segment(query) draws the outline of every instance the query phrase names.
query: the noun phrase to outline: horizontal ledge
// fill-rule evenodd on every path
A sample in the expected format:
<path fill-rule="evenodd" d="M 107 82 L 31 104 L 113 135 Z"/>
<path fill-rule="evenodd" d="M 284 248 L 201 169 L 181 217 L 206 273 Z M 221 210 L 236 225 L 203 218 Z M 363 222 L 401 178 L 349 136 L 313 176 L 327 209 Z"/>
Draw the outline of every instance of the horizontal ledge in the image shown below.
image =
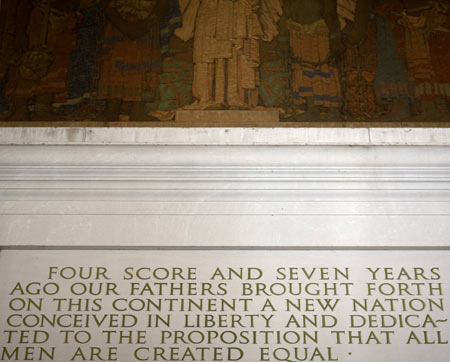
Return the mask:
<path fill-rule="evenodd" d="M 141 212 L 131 213 L 119 213 L 97 212 L 86 213 L 84 212 L 49 213 L 25 212 L 0 212 L 0 218 L 3 216 L 22 216 L 45 217 L 65 217 L 70 218 L 74 216 L 90 216 L 94 217 L 98 216 L 123 217 L 133 216 L 146 217 L 178 217 L 182 218 L 209 217 L 244 217 L 248 218 L 267 217 L 267 216 L 274 217 L 344 217 L 363 218 L 370 217 L 374 218 L 379 217 L 433 217 L 437 216 L 444 217 L 450 217 L 450 212 L 440 213 L 395 213 L 389 212 L 379 213 L 333 212 L 287 213 L 243 213 L 222 213 L 218 212 L 214 213 L 175 213 L 145 213 Z"/>
<path fill-rule="evenodd" d="M 119 250 L 130 251 L 153 251 L 242 251 L 331 251 L 450 251 L 450 246 L 395 246 L 313 246 L 315 245 L 298 247 L 294 246 L 213 246 L 209 247 L 205 246 L 131 246 L 124 245 L 120 246 L 113 245 L 109 246 L 95 246 L 91 245 L 71 246 L 49 246 L 31 245 L 27 246 L 7 245 L 0 245 L 0 250 L 15 250 L 19 251 L 38 250 L 65 251 L 81 251 L 86 250 L 115 251 Z"/>
<path fill-rule="evenodd" d="M 42 127 L 2 127 L 0 131 L 0 145 L 116 145 L 353 145 L 368 146 L 409 145 L 450 146 L 450 128 L 86 128 L 76 127 L 72 128 Z"/>
<path fill-rule="evenodd" d="M 16 166 L 12 165 L 2 166 L 0 161 L 0 181 L 35 181 L 48 180 L 69 181 L 82 180 L 101 181 L 105 180 L 116 181 L 170 181 L 174 180 L 185 181 L 207 182 L 218 181 L 249 181 L 253 180 L 268 181 L 306 181 L 337 180 L 341 181 L 350 180 L 362 181 L 395 180 L 450 180 L 450 164 L 439 167 L 434 167 L 424 164 L 419 167 L 403 167 L 399 165 L 388 167 L 379 166 L 365 167 L 349 167 L 345 166 L 337 167 L 330 166 L 316 167 L 300 167 L 296 166 L 288 167 L 279 166 L 265 167 L 220 167 L 197 166 L 149 167 L 143 166 L 139 167 L 111 166 L 54 166 L 50 164 L 38 166 Z"/>
<path fill-rule="evenodd" d="M 310 171 L 316 168 L 322 170 L 326 168 L 331 171 L 341 171 L 355 170 L 370 171 L 371 166 L 379 170 L 392 168 L 404 171 L 424 168 L 431 171 L 450 167 L 450 147 L 442 146 L 291 146 L 168 146 L 149 145 L 147 146 L 133 145 L 0 145 L 0 167 L 3 172 L 10 170 L 33 172 L 37 174 L 46 170 L 60 171 L 81 170 L 87 172 L 106 172 L 108 168 L 117 171 L 139 172 L 154 171 L 159 168 L 163 171 L 179 171 L 197 173 L 201 171 L 223 171 L 227 172 L 254 171 L 276 171 L 273 176 L 278 176 L 278 172 L 287 170 L 294 171 Z"/>
<path fill-rule="evenodd" d="M 38 201 L 0 202 L 0 215 L 101 215 L 170 215 L 177 216 L 223 215 L 281 215 L 285 216 L 302 215 L 435 215 L 450 215 L 450 202 L 441 201 L 429 202 L 347 202 L 322 202 L 318 201 L 310 202 L 210 202 L 159 202 L 132 201 L 128 202 L 120 201 L 114 202 L 110 200 L 108 201 L 87 202 L 81 201 L 47 201 L 43 203 Z"/>
<path fill-rule="evenodd" d="M 39 201 L 43 203 L 54 201 L 74 201 L 97 202 L 103 201 L 130 202 L 136 201 L 159 202 L 197 202 L 199 206 L 206 202 L 252 202 L 256 203 L 267 202 L 343 202 L 347 201 L 386 202 L 436 202 L 441 201 L 450 202 L 450 190 L 372 190 L 368 189 L 354 190 L 299 190 L 295 191 L 289 190 L 267 191 L 263 190 L 221 191 L 213 191 L 208 193 L 200 190 L 193 190 L 182 192 L 164 190 L 149 192 L 130 191 L 112 192 L 97 190 L 81 190 L 75 191 L 51 189 L 47 190 L 34 190 L 24 191 L 0 190 L 0 202 Z"/>

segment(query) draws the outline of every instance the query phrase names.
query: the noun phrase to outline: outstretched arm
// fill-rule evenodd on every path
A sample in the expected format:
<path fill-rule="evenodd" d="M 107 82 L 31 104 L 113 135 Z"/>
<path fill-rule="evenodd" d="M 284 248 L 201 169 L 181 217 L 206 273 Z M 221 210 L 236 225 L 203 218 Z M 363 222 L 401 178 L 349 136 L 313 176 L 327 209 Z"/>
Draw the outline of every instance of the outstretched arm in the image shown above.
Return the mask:
<path fill-rule="evenodd" d="M 264 32 L 264 36 L 263 40 L 268 41 L 272 41 L 274 37 L 278 35 L 278 22 L 282 15 L 283 11 L 282 0 L 261 0 L 261 6 L 259 10 L 259 16 Z"/>
<path fill-rule="evenodd" d="M 175 29 L 175 35 L 179 38 L 184 41 L 188 41 L 194 37 L 196 19 L 198 10 L 200 6 L 200 0 L 189 0 L 188 4 L 185 0 L 181 3 L 180 1 L 180 8 L 182 12 L 182 27 Z"/>

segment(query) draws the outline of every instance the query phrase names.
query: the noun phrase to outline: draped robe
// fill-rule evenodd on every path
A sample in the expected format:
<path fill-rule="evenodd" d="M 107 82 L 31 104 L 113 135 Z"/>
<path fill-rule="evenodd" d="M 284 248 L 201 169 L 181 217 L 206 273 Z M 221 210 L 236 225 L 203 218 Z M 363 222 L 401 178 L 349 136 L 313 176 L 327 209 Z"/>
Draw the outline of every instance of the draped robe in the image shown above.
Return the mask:
<path fill-rule="evenodd" d="M 281 4 L 279 0 L 192 0 L 180 7 L 184 9 L 183 18 L 183 26 L 174 33 L 184 41 L 194 38 L 194 47 L 193 51 L 194 67 L 193 96 L 198 100 L 200 108 L 204 108 L 211 104 L 225 104 L 232 106 L 250 108 L 256 106 L 258 101 L 259 71 L 259 43 L 261 39 L 271 41 L 277 34 L 276 24 L 281 14 Z"/>

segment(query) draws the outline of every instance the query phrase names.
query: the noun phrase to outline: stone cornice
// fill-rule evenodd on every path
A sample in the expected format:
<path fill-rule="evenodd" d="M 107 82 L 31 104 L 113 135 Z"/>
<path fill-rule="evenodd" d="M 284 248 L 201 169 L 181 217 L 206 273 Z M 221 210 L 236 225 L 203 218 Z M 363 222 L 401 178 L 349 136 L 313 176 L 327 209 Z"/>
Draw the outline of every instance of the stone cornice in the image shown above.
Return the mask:
<path fill-rule="evenodd" d="M 34 145 L 38 144 L 55 145 L 65 144 L 78 145 L 101 145 L 106 144 L 129 145 L 358 145 L 362 146 L 409 145 L 450 146 L 450 128 L 74 128 L 48 128 L 30 127 L 18 128 L 0 128 L 0 145 Z"/>
<path fill-rule="evenodd" d="M 167 133 L 158 130 L 72 129 L 73 133 L 65 129 L 23 129 L 21 133 L 4 135 L 0 148 L 0 247 L 101 248 L 355 248 L 419 248 L 444 249 L 450 247 L 450 149 L 445 130 L 403 130 L 387 131 L 384 138 L 368 130 L 337 130 L 334 135 L 323 129 L 304 131 L 299 139 L 293 134 L 262 129 L 202 129 L 197 133 L 182 129 L 174 129 Z"/>

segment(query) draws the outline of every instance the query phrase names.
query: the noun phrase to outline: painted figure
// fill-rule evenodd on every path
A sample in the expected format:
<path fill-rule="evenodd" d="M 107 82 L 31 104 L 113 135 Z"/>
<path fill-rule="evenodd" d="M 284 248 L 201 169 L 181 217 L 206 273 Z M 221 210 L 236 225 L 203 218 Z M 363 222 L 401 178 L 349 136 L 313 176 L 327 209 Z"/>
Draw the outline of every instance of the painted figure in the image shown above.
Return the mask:
<path fill-rule="evenodd" d="M 429 42 L 433 68 L 437 76 L 437 84 L 440 104 L 439 105 L 447 115 L 447 121 L 450 107 L 450 3 L 448 0 L 447 3 L 440 3 L 436 4 L 434 11 L 435 26 L 432 27 L 436 30 L 431 32 Z"/>
<path fill-rule="evenodd" d="M 378 111 L 374 88 L 374 82 L 376 70 L 376 26 L 375 19 L 370 19 L 370 14 L 372 7 L 373 0 L 337 0 L 337 10 L 341 29 L 345 46 L 345 51 L 342 56 L 342 83 L 344 104 L 343 109 L 345 115 L 348 120 L 358 120 L 373 119 L 376 115 Z"/>
<path fill-rule="evenodd" d="M 398 22 L 398 16 L 403 10 L 403 3 L 399 0 L 376 0 L 374 6 L 374 12 L 376 21 L 377 33 L 377 40 L 376 44 L 377 54 L 377 65 L 374 84 L 378 104 L 385 108 L 385 114 L 380 118 L 387 121 L 392 120 L 401 120 L 411 117 L 410 102 L 413 96 L 410 91 L 408 81 L 408 73 L 406 61 L 405 38 L 405 33 L 403 28 Z"/>
<path fill-rule="evenodd" d="M 101 4 L 104 10 L 107 19 L 104 29 L 101 50 L 101 76 L 99 81 L 97 95 L 98 99 L 106 100 L 106 111 L 101 117 L 106 121 L 117 121 L 119 117 L 122 101 L 131 102 L 130 121 L 156 121 L 157 119 L 147 114 L 145 107 L 146 102 L 156 102 L 158 98 L 159 84 L 158 75 L 161 71 L 162 64 L 159 40 L 159 21 L 167 5 L 167 0 L 144 0 L 140 1 L 110 0 L 102 0 Z"/>
<path fill-rule="evenodd" d="M 67 90 L 68 72 L 71 54 L 75 48 L 76 36 L 76 25 L 80 18 L 78 12 L 79 0 L 64 1 L 60 0 L 34 0 L 33 6 L 26 29 L 27 33 L 27 52 L 23 55 L 19 65 L 16 69 L 15 73 L 10 75 L 7 90 L 7 94 L 11 102 L 11 111 L 9 121 L 23 121 L 29 119 L 28 107 L 30 100 L 34 99 L 34 119 L 47 121 L 57 119 L 53 109 L 53 102 L 64 102 L 67 98 Z"/>
<path fill-rule="evenodd" d="M 336 59 L 343 49 L 335 0 L 317 0 L 313 1 L 303 0 L 283 0 L 283 10 L 287 17 L 287 26 L 290 38 L 291 62 L 291 86 L 294 98 L 294 108 L 304 108 L 305 113 L 296 115 L 291 118 L 298 121 L 305 120 L 317 120 L 321 118 L 336 120 L 340 118 L 340 110 L 342 103 L 340 82 Z"/>
<path fill-rule="evenodd" d="M 424 120 L 432 120 L 437 116 L 438 106 L 438 101 L 441 99 L 440 88 L 438 84 L 438 77 L 433 66 L 430 45 L 430 37 L 432 33 L 445 30 L 442 26 L 445 19 L 441 14 L 443 8 L 439 8 L 439 1 L 431 1 L 424 4 L 424 1 L 410 0 L 404 0 L 405 10 L 400 14 L 399 23 L 405 28 L 406 50 L 406 55 L 408 71 L 408 79 L 411 85 L 415 101 L 419 103 L 419 110 Z"/>
<path fill-rule="evenodd" d="M 22 55 L 27 51 L 28 45 L 28 38 L 26 30 L 32 8 L 32 0 L 3 0 L 0 9 L 0 99 L 0 106 L 2 110 L 7 110 L 10 102 L 15 100 L 6 98 L 6 87 L 8 79 L 15 73 Z"/>
<path fill-rule="evenodd" d="M 193 96 L 197 100 L 189 107 L 193 109 L 250 109 L 258 105 L 259 67 L 260 60 L 259 45 L 260 40 L 271 41 L 277 34 L 277 23 L 282 11 L 280 0 L 192 0 L 182 5 L 183 13 L 183 26 L 175 31 L 176 36 L 185 41 L 194 38 L 193 58 L 194 62 Z"/>
<path fill-rule="evenodd" d="M 82 19 L 77 26 L 77 31 L 76 48 L 71 57 L 69 75 L 69 99 L 72 104 L 76 104 L 91 101 L 96 90 L 95 80 L 98 78 L 98 66 L 96 62 L 97 45 L 101 30 L 101 17 L 100 9 L 96 0 L 80 0 L 80 11 L 82 15 Z"/>
<path fill-rule="evenodd" d="M 3 78 L 7 71 L 8 67 L 18 63 L 19 60 L 28 47 L 28 40 L 26 30 L 32 8 L 32 0 L 3 0 L 2 2 L 0 14 L 0 77 Z"/>

